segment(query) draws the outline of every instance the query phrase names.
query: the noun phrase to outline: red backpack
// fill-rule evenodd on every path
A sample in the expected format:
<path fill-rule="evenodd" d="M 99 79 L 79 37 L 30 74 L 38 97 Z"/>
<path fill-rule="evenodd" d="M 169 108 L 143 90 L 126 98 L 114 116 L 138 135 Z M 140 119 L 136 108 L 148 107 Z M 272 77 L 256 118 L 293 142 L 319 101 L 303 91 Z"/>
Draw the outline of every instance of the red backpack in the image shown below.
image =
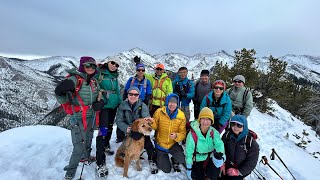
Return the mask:
<path fill-rule="evenodd" d="M 91 108 L 90 107 L 89 105 L 84 105 L 84 103 L 82 99 L 79 94 L 79 90 L 80 90 L 83 83 L 83 79 L 82 77 L 78 75 L 73 75 L 76 77 L 77 81 L 75 91 L 72 95 L 71 99 L 77 98 L 80 104 L 81 105 L 72 105 L 69 99 L 65 104 L 61 104 L 61 106 L 65 112 L 66 114 L 70 114 L 71 115 L 74 113 L 76 113 L 82 111 L 82 121 L 84 128 L 85 132 L 87 128 L 86 116 L 87 110 Z M 98 123 L 99 119 L 99 114 L 100 113 L 96 112 L 96 123 Z M 91 80 L 90 85 L 93 83 L 95 83 L 95 80 Z M 71 76 L 72 75 L 69 75 L 65 77 L 67 78 Z M 73 112 L 74 110 L 75 112 Z"/>

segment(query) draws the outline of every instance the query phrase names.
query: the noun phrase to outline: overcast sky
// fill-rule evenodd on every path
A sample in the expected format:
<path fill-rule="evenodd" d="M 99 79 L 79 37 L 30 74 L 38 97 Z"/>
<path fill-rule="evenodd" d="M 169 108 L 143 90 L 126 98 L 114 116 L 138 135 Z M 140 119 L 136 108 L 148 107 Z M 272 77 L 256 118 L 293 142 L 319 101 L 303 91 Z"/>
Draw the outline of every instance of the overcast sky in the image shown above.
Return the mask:
<path fill-rule="evenodd" d="M 278 56 L 289 54 L 303 54 L 320 56 L 320 0 L 202 0 L 198 1 L 184 0 L 163 0 L 159 1 L 143 0 L 118 0 L 114 1 L 102 0 L 0 0 L 0 53 L 5 54 L 35 55 L 46 56 L 60 55 L 75 56 L 90 55 L 97 58 L 103 58 L 137 47 L 142 49 L 151 54 L 162 54 L 172 52 L 182 53 L 186 55 L 193 55 L 199 53 L 212 53 L 223 50 L 231 54 L 236 50 L 243 48 L 255 48 L 258 57 L 271 55 Z"/>

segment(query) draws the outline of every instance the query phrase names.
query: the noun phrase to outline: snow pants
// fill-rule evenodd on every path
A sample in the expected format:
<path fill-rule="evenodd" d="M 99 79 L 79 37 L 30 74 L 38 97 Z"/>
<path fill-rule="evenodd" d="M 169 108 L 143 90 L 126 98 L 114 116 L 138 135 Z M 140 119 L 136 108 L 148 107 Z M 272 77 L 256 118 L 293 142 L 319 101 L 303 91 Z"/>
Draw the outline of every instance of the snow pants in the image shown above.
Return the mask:
<path fill-rule="evenodd" d="M 159 169 L 166 173 L 170 173 L 171 171 L 171 165 L 169 157 L 169 154 L 171 154 L 175 161 L 180 164 L 185 164 L 185 158 L 184 151 L 182 147 L 182 146 L 177 143 L 175 143 L 169 150 L 169 152 L 165 152 L 160 150 L 156 148 L 157 160 L 157 165 Z"/>
<path fill-rule="evenodd" d="M 191 175 L 194 180 L 204 180 L 205 178 L 206 177 L 210 179 L 211 180 L 216 180 L 219 176 L 220 172 L 220 168 L 217 168 L 213 163 L 211 159 L 212 158 L 209 158 L 206 166 L 204 168 L 204 165 L 205 161 L 195 162 L 194 161 L 192 167 L 192 171 Z"/>
<path fill-rule="evenodd" d="M 69 160 L 69 164 L 63 168 L 66 172 L 66 176 L 67 175 L 74 177 L 75 174 L 80 160 L 83 158 L 88 158 L 90 157 L 93 134 L 92 123 L 92 118 L 94 117 L 87 117 L 87 130 L 85 131 L 81 120 L 76 121 L 76 123 L 72 125 L 71 126 L 71 136 L 72 140 L 73 148 L 71 156 Z"/>

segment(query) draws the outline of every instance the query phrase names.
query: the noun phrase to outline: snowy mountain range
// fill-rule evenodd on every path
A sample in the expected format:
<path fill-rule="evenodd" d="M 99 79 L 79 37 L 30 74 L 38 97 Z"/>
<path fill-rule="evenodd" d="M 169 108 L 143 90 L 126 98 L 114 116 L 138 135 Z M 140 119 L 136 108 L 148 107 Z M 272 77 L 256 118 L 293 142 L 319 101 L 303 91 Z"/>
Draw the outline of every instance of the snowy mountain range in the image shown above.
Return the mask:
<path fill-rule="evenodd" d="M 67 123 L 64 115 L 57 107 L 58 105 L 53 93 L 56 82 L 66 76 L 66 69 L 68 69 L 79 66 L 79 58 L 63 56 L 56 56 L 45 58 L 30 60 L 25 60 L 3 57 L 0 56 L 0 77 L 1 81 L 0 88 L 0 132 L 13 127 L 17 127 L 26 125 L 43 124 L 57 125 L 66 127 Z M 223 51 L 212 54 L 197 54 L 193 56 L 188 56 L 177 53 L 169 53 L 162 55 L 151 55 L 139 48 L 135 48 L 130 50 L 122 52 L 116 55 L 121 59 L 121 63 L 119 80 L 121 85 L 125 83 L 129 77 L 135 73 L 135 67 L 132 59 L 135 55 L 141 57 L 142 62 L 146 65 L 147 73 L 153 73 L 153 68 L 156 63 L 163 63 L 168 71 L 176 72 L 179 67 L 186 66 L 189 70 L 189 79 L 192 75 L 196 78 L 198 78 L 202 69 L 207 69 L 212 70 L 216 61 L 221 61 L 231 66 L 233 65 L 233 56 L 230 55 Z M 313 83 L 320 84 L 320 57 L 316 57 L 301 55 L 287 55 L 279 58 L 288 62 L 287 73 L 291 74 L 299 78 L 305 79 Z M 267 71 L 268 61 L 266 57 L 262 57 L 256 59 L 256 66 L 262 70 Z M 102 58 L 96 61 L 101 62 Z"/>

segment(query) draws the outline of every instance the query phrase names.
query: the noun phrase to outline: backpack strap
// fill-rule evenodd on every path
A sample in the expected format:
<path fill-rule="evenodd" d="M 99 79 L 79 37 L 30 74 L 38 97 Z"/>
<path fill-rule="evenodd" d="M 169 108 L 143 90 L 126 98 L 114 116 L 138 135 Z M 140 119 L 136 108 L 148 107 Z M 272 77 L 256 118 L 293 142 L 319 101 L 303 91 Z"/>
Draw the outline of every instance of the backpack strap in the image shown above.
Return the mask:
<path fill-rule="evenodd" d="M 243 94 L 242 102 L 242 106 L 244 110 L 244 108 L 246 103 L 248 92 L 250 91 L 249 88 L 246 88 Z"/>
<path fill-rule="evenodd" d="M 195 146 L 193 156 L 194 161 L 196 161 L 196 154 L 197 154 L 196 150 L 198 139 L 198 138 L 195 131 L 191 128 L 190 131 L 192 136 L 195 143 Z M 210 133 L 211 138 L 214 139 L 214 132 L 213 129 Z M 211 152 L 210 152 L 206 154 L 208 154 L 208 156 L 209 156 Z"/>
<path fill-rule="evenodd" d="M 137 77 L 133 76 L 130 84 L 130 87 L 133 86 L 134 82 L 136 78 Z"/>
<path fill-rule="evenodd" d="M 205 97 L 206 99 L 207 107 L 210 107 L 210 101 L 208 97 L 208 93 Z"/>

